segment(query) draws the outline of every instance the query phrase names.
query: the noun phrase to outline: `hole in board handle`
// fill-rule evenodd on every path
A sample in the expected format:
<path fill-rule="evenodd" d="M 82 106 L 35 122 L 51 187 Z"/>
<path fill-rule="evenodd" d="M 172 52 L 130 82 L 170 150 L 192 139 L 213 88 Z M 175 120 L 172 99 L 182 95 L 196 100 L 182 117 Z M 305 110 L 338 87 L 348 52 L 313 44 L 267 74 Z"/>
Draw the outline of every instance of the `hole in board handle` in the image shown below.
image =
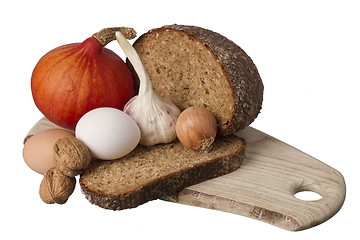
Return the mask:
<path fill-rule="evenodd" d="M 305 190 L 301 191 L 299 191 L 295 193 L 294 194 L 295 197 L 300 200 L 307 201 L 316 201 L 322 199 L 323 197 L 319 194 L 313 191 Z"/>

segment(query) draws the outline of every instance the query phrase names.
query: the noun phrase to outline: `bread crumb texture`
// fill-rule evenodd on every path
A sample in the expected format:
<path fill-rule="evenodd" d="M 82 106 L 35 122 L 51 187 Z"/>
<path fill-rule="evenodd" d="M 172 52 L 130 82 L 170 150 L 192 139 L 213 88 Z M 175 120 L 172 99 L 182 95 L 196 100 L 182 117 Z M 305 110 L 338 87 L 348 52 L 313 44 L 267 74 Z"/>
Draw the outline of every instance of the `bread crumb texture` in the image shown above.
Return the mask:
<path fill-rule="evenodd" d="M 108 161 L 98 160 L 94 159 L 89 166 L 84 172 L 80 178 L 80 184 L 83 192 L 89 201 L 102 207 L 116 210 L 134 207 L 148 201 L 170 195 L 174 195 L 185 187 L 192 185 L 211 178 L 219 176 L 238 169 L 243 161 L 244 155 L 245 141 L 235 136 L 231 135 L 223 138 L 218 138 L 214 143 L 210 151 L 206 152 L 187 149 L 178 141 L 168 144 L 161 144 L 149 147 L 144 147 L 140 145 L 131 153 L 119 159 Z"/>
<path fill-rule="evenodd" d="M 195 26 L 172 25 L 151 30 L 142 36 L 134 43 L 134 47 L 137 51 L 149 75 L 155 92 L 161 96 L 170 99 L 182 110 L 192 106 L 200 106 L 205 107 L 213 113 L 218 123 L 220 135 L 228 135 L 246 127 L 256 118 L 261 109 L 263 93 L 263 84 L 256 67 L 251 59 L 241 48 L 231 41 L 218 33 Z"/>

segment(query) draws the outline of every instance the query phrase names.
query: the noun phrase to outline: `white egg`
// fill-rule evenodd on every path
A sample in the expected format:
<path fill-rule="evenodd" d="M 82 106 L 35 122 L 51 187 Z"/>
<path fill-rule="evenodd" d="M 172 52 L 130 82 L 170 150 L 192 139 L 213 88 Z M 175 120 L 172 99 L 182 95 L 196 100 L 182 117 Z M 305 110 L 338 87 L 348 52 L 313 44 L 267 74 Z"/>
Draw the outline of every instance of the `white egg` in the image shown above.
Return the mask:
<path fill-rule="evenodd" d="M 76 137 L 85 143 L 94 157 L 104 160 L 110 160 L 119 158 L 131 152 L 139 143 L 141 134 L 138 126 L 132 118 L 122 111 L 114 108 L 106 107 L 98 108 L 88 112 L 79 120 L 76 126 L 75 133 Z"/>

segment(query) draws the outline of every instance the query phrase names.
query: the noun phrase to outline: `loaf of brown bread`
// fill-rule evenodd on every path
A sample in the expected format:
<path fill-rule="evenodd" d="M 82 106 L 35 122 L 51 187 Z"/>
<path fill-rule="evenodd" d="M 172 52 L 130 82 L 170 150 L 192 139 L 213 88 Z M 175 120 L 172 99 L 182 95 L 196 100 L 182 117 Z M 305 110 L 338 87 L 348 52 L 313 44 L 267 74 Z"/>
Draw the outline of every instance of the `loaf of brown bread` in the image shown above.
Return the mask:
<path fill-rule="evenodd" d="M 207 152 L 190 150 L 186 148 L 178 141 L 168 144 L 162 144 L 149 147 L 139 146 L 132 152 L 122 158 L 110 161 L 98 160 L 93 160 L 90 165 L 81 176 L 79 181 L 82 191 L 90 202 L 106 209 L 118 210 L 135 207 L 148 201 L 169 196 L 176 196 L 178 192 L 188 186 L 232 172 L 240 167 L 245 156 L 245 141 L 233 135 L 217 138 L 213 144 L 211 150 Z"/>
<path fill-rule="evenodd" d="M 246 127 L 257 117 L 262 105 L 263 95 L 263 84 L 257 69 L 250 57 L 236 44 L 222 35 L 206 29 L 194 26 L 172 25 L 151 30 L 138 38 L 133 45 L 140 57 L 143 64 L 149 75 L 155 92 L 161 96 L 171 99 L 182 111 L 191 106 L 202 106 L 208 108 L 214 115 L 218 123 L 218 135 L 228 135 Z M 132 71 L 135 79 L 137 79 L 136 73 Z"/>

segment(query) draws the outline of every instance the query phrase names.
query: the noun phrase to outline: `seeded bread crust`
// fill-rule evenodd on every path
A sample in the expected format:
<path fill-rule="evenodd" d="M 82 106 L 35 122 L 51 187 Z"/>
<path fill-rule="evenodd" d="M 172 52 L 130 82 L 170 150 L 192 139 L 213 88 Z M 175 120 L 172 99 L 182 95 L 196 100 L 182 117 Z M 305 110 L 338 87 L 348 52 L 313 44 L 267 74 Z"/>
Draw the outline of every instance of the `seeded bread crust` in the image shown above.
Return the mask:
<path fill-rule="evenodd" d="M 195 38 L 206 46 L 212 52 L 214 57 L 222 64 L 223 71 L 225 72 L 225 80 L 229 83 L 231 87 L 234 104 L 232 115 L 226 122 L 226 124 L 221 125 L 218 134 L 221 135 L 227 135 L 232 134 L 241 129 L 243 129 L 253 122 L 260 112 L 262 104 L 264 87 L 258 71 L 252 60 L 240 47 L 230 40 L 223 36 L 215 32 L 199 27 L 195 26 L 175 25 L 169 25 L 159 28 L 153 29 L 139 37 L 134 44 L 135 49 L 144 41 L 146 41 L 146 36 L 150 34 L 162 33 L 167 30 L 171 35 L 171 31 L 180 31 L 187 34 L 192 38 Z M 147 56 L 140 56 L 141 58 Z"/>
<path fill-rule="evenodd" d="M 232 172 L 240 167 L 245 157 L 245 141 L 231 134 L 230 136 L 219 138 L 214 142 L 212 150 L 207 153 L 186 149 L 177 141 L 172 143 L 147 147 L 138 146 L 132 154 L 128 155 L 121 159 L 110 161 L 94 160 L 81 176 L 79 182 L 83 193 L 88 200 L 92 203 L 106 209 L 119 210 L 136 207 L 151 200 L 175 197 L 183 189 L 194 184 Z M 123 185 L 125 189 L 119 189 L 114 192 L 105 191 L 118 183 L 112 181 L 117 178 L 118 171 L 124 170 L 130 172 L 136 168 L 136 171 L 146 171 L 143 161 L 147 161 L 158 153 L 169 152 L 170 149 L 183 152 L 182 157 L 185 159 L 179 159 L 175 156 L 170 154 L 166 156 L 174 165 L 181 164 L 183 160 L 187 162 L 185 165 L 171 171 L 156 172 L 138 184 L 127 189 L 127 185 Z M 135 182 L 135 176 L 130 176 L 126 181 Z M 110 176 L 106 178 L 101 178 L 102 175 Z M 221 153 L 222 149 L 227 153 Z M 136 165 L 131 163 L 136 161 Z M 201 158 L 201 161 L 195 158 Z"/>

